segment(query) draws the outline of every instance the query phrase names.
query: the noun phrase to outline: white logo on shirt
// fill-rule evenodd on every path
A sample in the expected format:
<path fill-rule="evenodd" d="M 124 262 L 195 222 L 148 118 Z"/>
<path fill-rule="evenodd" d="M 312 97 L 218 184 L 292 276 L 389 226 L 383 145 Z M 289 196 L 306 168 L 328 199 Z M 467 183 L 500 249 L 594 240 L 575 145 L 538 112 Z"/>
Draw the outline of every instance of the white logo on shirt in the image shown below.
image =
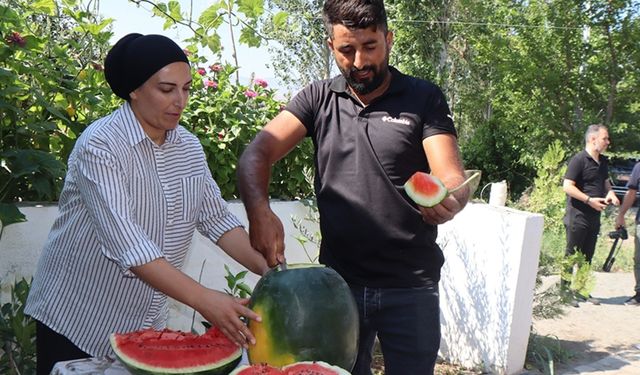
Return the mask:
<path fill-rule="evenodd" d="M 408 119 L 404 118 L 396 118 L 389 116 L 385 116 L 381 118 L 383 122 L 388 122 L 406 125 L 411 125 L 411 123 Z"/>

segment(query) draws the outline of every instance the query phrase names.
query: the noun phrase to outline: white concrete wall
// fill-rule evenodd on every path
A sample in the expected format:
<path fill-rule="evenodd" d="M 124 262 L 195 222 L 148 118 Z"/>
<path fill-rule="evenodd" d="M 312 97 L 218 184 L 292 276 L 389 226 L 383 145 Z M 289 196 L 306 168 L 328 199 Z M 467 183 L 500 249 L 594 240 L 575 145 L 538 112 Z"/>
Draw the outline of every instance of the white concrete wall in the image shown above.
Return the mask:
<path fill-rule="evenodd" d="M 442 273 L 441 290 L 442 341 L 440 354 L 449 361 L 471 367 L 480 365 L 488 371 L 499 374 L 513 374 L 523 367 L 531 321 L 531 310 L 542 232 L 542 216 L 483 204 L 474 203 L 468 205 L 453 221 L 441 226 L 438 241 L 443 248 L 446 260 Z M 21 211 L 27 216 L 28 222 L 7 226 L 0 241 L 0 281 L 4 284 L 0 294 L 0 303 L 7 301 L 9 294 L 8 284 L 22 277 L 30 277 L 33 273 L 43 244 L 57 213 L 57 206 L 21 207 Z M 185 272 L 209 287 L 221 290 L 226 288 L 224 264 L 228 265 L 233 274 L 244 269 L 208 240 L 196 233 L 191 253 L 184 267 Z M 308 208 L 298 202 L 273 202 L 272 207 L 285 226 L 286 256 L 289 263 L 308 262 L 308 258 L 295 237 L 300 235 L 293 225 L 292 216 L 302 219 L 307 216 Z M 172 303 L 169 326 L 175 329 L 190 330 L 194 311 L 178 303 Z M 230 202 L 230 208 L 246 226 L 247 221 L 243 206 L 238 202 Z M 259 278 L 249 272 L 246 281 L 252 288 Z M 317 224 L 307 221 L 304 225 L 312 232 L 317 232 Z M 317 249 L 310 245 L 312 258 L 317 255 Z"/>
<path fill-rule="evenodd" d="M 446 259 L 440 284 L 442 329 L 441 356 L 447 360 L 469 367 L 480 366 L 491 373 L 502 374 L 515 374 L 523 368 L 531 325 L 533 296 L 543 229 L 543 216 L 484 204 L 470 204 L 454 220 L 440 227 L 438 241 L 443 249 Z"/>

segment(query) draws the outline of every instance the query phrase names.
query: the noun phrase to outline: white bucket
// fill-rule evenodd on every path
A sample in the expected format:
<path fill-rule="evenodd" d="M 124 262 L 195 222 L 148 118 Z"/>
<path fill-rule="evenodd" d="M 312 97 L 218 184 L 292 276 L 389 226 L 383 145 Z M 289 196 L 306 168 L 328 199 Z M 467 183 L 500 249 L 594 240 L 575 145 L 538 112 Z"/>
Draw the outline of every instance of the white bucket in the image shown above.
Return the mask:
<path fill-rule="evenodd" d="M 507 197 L 507 184 L 505 180 L 495 183 L 491 183 L 491 187 L 489 201 L 489 205 L 500 206 L 505 206 Z"/>

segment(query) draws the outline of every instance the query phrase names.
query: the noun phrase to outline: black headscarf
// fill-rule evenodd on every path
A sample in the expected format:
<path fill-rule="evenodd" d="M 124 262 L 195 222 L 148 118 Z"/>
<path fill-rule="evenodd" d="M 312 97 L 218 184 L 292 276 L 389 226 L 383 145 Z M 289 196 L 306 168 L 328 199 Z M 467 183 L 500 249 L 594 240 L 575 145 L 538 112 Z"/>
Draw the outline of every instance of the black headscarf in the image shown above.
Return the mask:
<path fill-rule="evenodd" d="M 129 93 L 138 88 L 160 69 L 169 64 L 176 62 L 181 62 L 189 63 L 188 59 L 183 50 L 172 40 L 162 35 L 144 35 L 136 33 L 132 33 L 121 38 L 109 51 L 105 60 L 105 77 L 113 92 L 122 99 L 130 100 Z"/>

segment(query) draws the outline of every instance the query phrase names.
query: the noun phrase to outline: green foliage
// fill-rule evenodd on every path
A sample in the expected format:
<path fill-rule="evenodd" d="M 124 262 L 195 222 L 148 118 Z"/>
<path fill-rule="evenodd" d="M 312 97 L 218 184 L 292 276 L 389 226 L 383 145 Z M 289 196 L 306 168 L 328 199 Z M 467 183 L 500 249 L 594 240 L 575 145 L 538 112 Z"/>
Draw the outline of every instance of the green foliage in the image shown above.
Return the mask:
<path fill-rule="evenodd" d="M 305 222 L 311 223 L 315 225 L 319 225 L 319 214 L 317 206 L 317 201 L 314 199 L 310 199 L 300 201 L 309 209 L 308 214 L 302 219 L 292 215 L 292 221 L 294 228 L 300 233 L 295 238 L 301 246 L 309 262 L 314 263 L 318 261 L 319 252 L 321 237 L 321 233 L 317 230 L 312 232 L 307 226 Z M 314 247 L 310 250 L 308 246 Z"/>
<path fill-rule="evenodd" d="M 228 288 L 224 291 L 231 295 L 240 298 L 247 298 L 251 296 L 252 290 L 250 286 L 243 281 L 249 271 L 242 271 L 234 275 L 226 264 L 224 266 L 226 273 L 225 279 L 226 279 Z"/>
<path fill-rule="evenodd" d="M 546 375 L 551 375 L 555 374 L 555 363 L 565 363 L 574 357 L 575 354 L 563 348 L 559 339 L 554 336 L 541 336 L 531 332 L 529 339 L 525 366 L 528 370 L 534 368 Z"/>
<path fill-rule="evenodd" d="M 14 203 L 24 201 L 54 201 L 58 199 L 66 169 L 66 162 L 77 138 L 89 124 L 117 108 L 122 102 L 112 94 L 104 78 L 102 62 L 110 46 L 110 21 L 103 21 L 89 9 L 82 9 L 78 0 L 29 2 L 25 0 L 0 0 L 0 101 L 0 220 L 5 225 L 24 220 Z M 235 182 L 235 171 L 238 157 L 262 126 L 280 112 L 282 105 L 266 82 L 255 82 L 245 85 L 231 82 L 230 75 L 236 72 L 235 66 L 221 63 L 219 71 L 205 71 L 202 77 L 195 68 L 207 65 L 198 52 L 199 47 L 211 48 L 218 40 L 217 29 L 231 10 L 237 16 L 244 14 L 243 24 L 246 28 L 263 13 L 262 0 L 238 0 L 236 4 L 217 2 L 202 13 L 198 24 L 183 13 L 178 2 L 156 3 L 153 11 L 167 20 L 166 28 L 178 25 L 189 26 L 194 33 L 187 41 L 194 70 L 194 90 L 189 106 L 185 111 L 182 122 L 200 138 L 213 174 L 226 199 L 238 198 Z M 311 192 L 312 145 L 307 140 L 274 168 L 271 190 L 272 197 L 287 199 L 310 196 Z"/>
<path fill-rule="evenodd" d="M 529 211 L 544 214 L 545 230 L 557 233 L 562 233 L 564 227 L 562 222 L 566 203 L 566 195 L 562 189 L 562 182 L 566 169 L 565 161 L 566 153 L 560 141 L 557 140 L 550 144 L 547 150 L 537 164 L 537 175 L 534 181 L 528 201 L 525 204 L 525 208 Z"/>
<path fill-rule="evenodd" d="M 564 258 L 561 264 L 561 279 L 566 280 L 569 284 L 569 290 L 581 296 L 588 297 L 595 286 L 595 277 L 592 271 L 591 266 L 586 260 L 583 254 L 579 252 L 577 252 L 572 255 Z"/>
<path fill-rule="evenodd" d="M 265 124 L 282 110 L 284 104 L 275 98 L 275 91 L 267 87 L 269 83 L 262 80 L 255 80 L 247 86 L 232 83 L 230 77 L 237 70 L 229 64 L 215 64 L 207 69 L 201 67 L 200 74 L 196 73 L 191 98 L 183 116 L 183 122 L 201 141 L 213 176 L 219 186 L 224 197 L 230 199 L 239 197 L 236 184 L 235 173 L 238 160 L 243 150 Z M 272 172 L 272 181 L 270 191 L 272 198 L 293 199 L 312 195 L 312 186 L 308 177 L 312 175 L 313 159 L 313 146 L 310 141 L 306 140 L 275 165 Z"/>
<path fill-rule="evenodd" d="M 35 361 L 36 357 L 35 338 L 36 324 L 34 320 L 24 314 L 24 308 L 30 287 L 30 283 L 27 280 L 23 279 L 14 284 L 11 288 L 11 300 L 0 307 L 0 341 L 3 345 L 0 349 L 0 373 L 9 375 L 30 374 L 35 373 Z"/>
<path fill-rule="evenodd" d="M 277 40 L 279 42 L 270 44 L 269 48 L 272 58 L 272 65 L 277 76 L 284 83 L 294 88 L 300 88 L 313 81 L 330 78 L 336 70 L 332 54 L 327 45 L 327 36 L 320 14 L 325 0 L 267 0 L 270 11 L 261 18 L 261 30 L 266 37 Z"/>
<path fill-rule="evenodd" d="M 34 2 L 23 0 L 0 0 L 0 7 L 0 109 L 0 200 L 3 204 L 0 219 L 5 225 L 24 219 L 15 215 L 14 201 L 50 201 L 56 199 L 61 189 L 66 160 L 79 133 L 90 123 L 114 107 L 110 92 L 104 81 L 101 62 L 111 34 L 107 30 L 109 23 L 100 21 L 87 10 L 81 9 L 78 1 L 70 0 L 61 3 L 54 0 Z"/>

